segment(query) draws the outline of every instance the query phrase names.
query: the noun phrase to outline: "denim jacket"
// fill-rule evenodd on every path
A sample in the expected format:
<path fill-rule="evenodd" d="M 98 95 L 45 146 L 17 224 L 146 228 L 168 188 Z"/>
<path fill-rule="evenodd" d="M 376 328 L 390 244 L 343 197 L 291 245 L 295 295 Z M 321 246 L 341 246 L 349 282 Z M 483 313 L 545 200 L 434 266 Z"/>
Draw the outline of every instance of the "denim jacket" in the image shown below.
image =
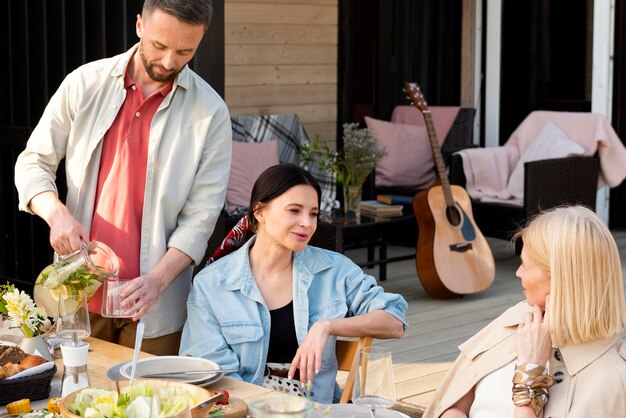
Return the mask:
<path fill-rule="evenodd" d="M 269 311 L 252 275 L 249 259 L 249 250 L 254 237 L 238 250 L 203 269 L 195 278 L 187 304 L 188 318 L 183 330 L 180 353 L 210 359 L 224 368 L 238 369 L 238 373 L 229 375 L 257 385 L 262 383 L 268 351 L 271 321 Z M 376 310 L 385 310 L 403 322 L 407 304 L 401 295 L 386 293 L 377 285 L 374 277 L 364 274 L 361 268 L 341 254 L 309 246 L 305 250 L 293 255 L 293 299 L 295 327 L 298 344 L 303 342 L 310 327 L 319 319 L 340 318 L 355 316 Z M 335 351 L 336 337 L 330 335 L 322 359 L 322 367 L 314 379 L 311 397 L 317 402 L 330 403 L 339 399 L 340 392 L 335 380 L 338 367 Z"/>

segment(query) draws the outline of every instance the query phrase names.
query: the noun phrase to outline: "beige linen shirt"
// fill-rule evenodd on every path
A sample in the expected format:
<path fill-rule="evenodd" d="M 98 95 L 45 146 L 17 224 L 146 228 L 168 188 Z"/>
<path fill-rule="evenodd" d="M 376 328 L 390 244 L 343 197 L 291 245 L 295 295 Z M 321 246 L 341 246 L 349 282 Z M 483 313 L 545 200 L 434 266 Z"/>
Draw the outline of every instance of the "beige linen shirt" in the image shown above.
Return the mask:
<path fill-rule="evenodd" d="M 199 263 L 203 257 L 217 218 L 223 206 L 230 165 L 232 132 L 228 110 L 219 95 L 200 77 L 186 66 L 178 75 L 171 91 L 164 99 L 153 118 L 150 131 L 143 215 L 141 228 L 140 273 L 145 274 L 154 267 L 170 247 L 177 248 Z M 136 45 L 124 54 L 83 65 L 68 75 L 50 101 L 16 164 L 15 182 L 19 193 L 19 209 L 29 212 L 28 205 L 34 196 L 45 191 L 58 192 L 54 182 L 59 163 L 64 157 L 68 191 L 65 204 L 89 234 L 92 219 L 103 138 L 116 116 L 125 98 L 124 77 L 128 63 L 137 49 Z M 142 318 L 146 325 L 145 337 L 152 338 L 181 330 L 186 318 L 186 304 L 192 273 L 191 265 L 181 273 L 160 296 L 158 300 Z"/>
<path fill-rule="evenodd" d="M 617 336 L 607 339 L 553 349 L 549 361 L 550 374 L 559 382 L 550 389 L 548 402 L 544 410 L 544 418 L 626 418 L 626 345 Z M 437 390 L 434 398 L 422 418 L 431 418 L 438 417 L 467 393 L 485 376 L 504 366 L 517 358 L 515 336 L 518 324 L 523 322 L 524 314 L 533 310 L 524 300 L 508 310 L 459 347 L 461 353 Z"/>

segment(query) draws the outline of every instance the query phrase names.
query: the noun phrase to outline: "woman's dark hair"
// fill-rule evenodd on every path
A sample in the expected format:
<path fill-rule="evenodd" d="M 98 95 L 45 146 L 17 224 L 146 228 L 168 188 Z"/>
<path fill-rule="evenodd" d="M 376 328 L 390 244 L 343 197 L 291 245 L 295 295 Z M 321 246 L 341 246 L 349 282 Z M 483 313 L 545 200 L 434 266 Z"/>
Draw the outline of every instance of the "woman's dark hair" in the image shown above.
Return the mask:
<path fill-rule="evenodd" d="M 321 193 L 321 189 L 319 183 L 309 172 L 302 168 L 291 164 L 279 164 L 266 169 L 258 178 L 255 183 L 252 190 L 250 204 L 247 215 L 250 231 L 256 232 L 257 226 L 257 221 L 254 215 L 254 207 L 259 203 L 267 203 L 281 195 L 291 188 L 298 185 L 307 185 L 311 186 L 316 190 L 318 198 L 318 206 L 320 205 Z"/>

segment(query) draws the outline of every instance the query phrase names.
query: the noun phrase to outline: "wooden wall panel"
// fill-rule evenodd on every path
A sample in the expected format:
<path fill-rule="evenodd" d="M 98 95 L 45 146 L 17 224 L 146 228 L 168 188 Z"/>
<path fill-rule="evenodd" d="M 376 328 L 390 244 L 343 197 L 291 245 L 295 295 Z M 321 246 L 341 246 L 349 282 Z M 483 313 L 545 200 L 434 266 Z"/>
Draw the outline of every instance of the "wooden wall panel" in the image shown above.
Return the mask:
<path fill-rule="evenodd" d="M 338 41 L 337 37 L 338 31 L 336 24 L 328 25 L 275 24 L 253 23 L 245 23 L 229 22 L 225 28 L 226 34 L 225 44 L 241 45 L 242 44 L 252 45 L 261 44 L 291 44 L 308 45 L 312 44 L 325 45 L 336 45 Z"/>
<path fill-rule="evenodd" d="M 338 0 L 225 0 L 225 99 L 232 115 L 245 114 L 294 113 L 299 115 L 310 137 L 318 135 L 323 139 L 335 143 L 337 126 L 337 88 Z"/>
<path fill-rule="evenodd" d="M 282 24 L 287 23 L 312 25 L 327 24 L 336 25 L 338 17 L 337 10 L 337 6 L 329 5 L 304 5 L 302 2 L 295 0 L 290 4 L 269 4 L 271 0 L 266 3 L 259 3 L 252 5 L 244 3 L 234 3 L 226 1 L 225 6 L 225 16 L 227 22 L 251 23 L 256 22 Z"/>
<path fill-rule="evenodd" d="M 233 45 L 226 45 L 225 58 L 228 73 L 228 65 L 252 65 L 263 64 L 267 65 L 286 64 L 314 65 L 321 64 L 337 64 L 337 47 L 334 45 Z M 250 77 L 254 78 L 254 73 L 251 72 Z"/>
<path fill-rule="evenodd" d="M 226 94 L 229 105 L 234 107 L 241 106 L 257 106 L 270 105 L 293 104 L 305 104 L 314 103 L 318 104 L 331 103 L 336 103 L 336 86 L 332 84 L 309 85 L 303 84 L 302 85 L 268 86 L 232 86 L 226 88 Z"/>
<path fill-rule="evenodd" d="M 337 109 L 337 105 L 324 103 L 322 104 L 300 104 L 278 105 L 248 106 L 229 107 L 230 112 L 233 114 L 255 114 L 294 113 L 298 114 L 301 119 L 305 121 L 312 121 L 316 120 L 325 121 L 332 120 L 336 117 Z"/>
<path fill-rule="evenodd" d="M 260 85 L 265 85 L 290 84 L 294 85 L 303 84 L 332 84 L 336 83 L 337 77 L 337 66 L 332 64 L 320 65 L 280 65 L 231 65 L 225 79 L 225 86 L 242 86 L 249 85 L 250 79 L 250 75 L 254 74 L 254 82 Z"/>
<path fill-rule="evenodd" d="M 331 5 L 337 5 L 337 0 L 308 0 L 304 1 L 294 0 L 227 0 L 227 2 L 234 3 L 249 3 L 253 4 L 262 3 L 267 4 L 265 3 L 280 4 L 308 4 Z"/>

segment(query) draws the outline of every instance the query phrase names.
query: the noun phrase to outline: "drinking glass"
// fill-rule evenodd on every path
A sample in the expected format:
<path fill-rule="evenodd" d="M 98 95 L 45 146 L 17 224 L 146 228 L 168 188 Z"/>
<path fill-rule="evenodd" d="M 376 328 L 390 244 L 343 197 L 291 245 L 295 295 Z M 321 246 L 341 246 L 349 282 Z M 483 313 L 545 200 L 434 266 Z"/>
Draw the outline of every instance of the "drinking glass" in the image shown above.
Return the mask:
<path fill-rule="evenodd" d="M 376 408 L 390 408 L 396 401 L 391 352 L 383 347 L 367 347 L 359 350 L 358 354 L 354 388 L 353 389 L 353 403 L 370 409 L 373 417 L 376 417 Z"/>
<path fill-rule="evenodd" d="M 250 401 L 248 404 L 251 418 L 307 418 L 312 416 L 314 410 L 314 406 L 312 402 L 306 398 L 293 395 L 281 394 L 277 394 L 270 397 Z"/>
<path fill-rule="evenodd" d="M 76 291 L 76 292 L 65 294 L 59 299 L 57 309 L 58 315 L 52 337 L 75 342 L 87 338 L 91 333 L 88 308 L 88 294 L 84 291 Z"/>
<path fill-rule="evenodd" d="M 187 418 L 191 418 L 191 397 L 188 391 L 184 387 L 169 385 L 171 386 L 160 386 L 153 388 L 151 411 L 151 417 L 156 417 Z"/>
<path fill-rule="evenodd" d="M 122 299 L 120 295 L 121 292 L 130 281 L 130 279 L 123 279 L 116 277 L 111 277 L 104 280 L 103 286 L 101 316 L 109 318 L 128 318 L 133 316 L 133 314 L 127 313 L 122 309 L 121 305 Z"/>

